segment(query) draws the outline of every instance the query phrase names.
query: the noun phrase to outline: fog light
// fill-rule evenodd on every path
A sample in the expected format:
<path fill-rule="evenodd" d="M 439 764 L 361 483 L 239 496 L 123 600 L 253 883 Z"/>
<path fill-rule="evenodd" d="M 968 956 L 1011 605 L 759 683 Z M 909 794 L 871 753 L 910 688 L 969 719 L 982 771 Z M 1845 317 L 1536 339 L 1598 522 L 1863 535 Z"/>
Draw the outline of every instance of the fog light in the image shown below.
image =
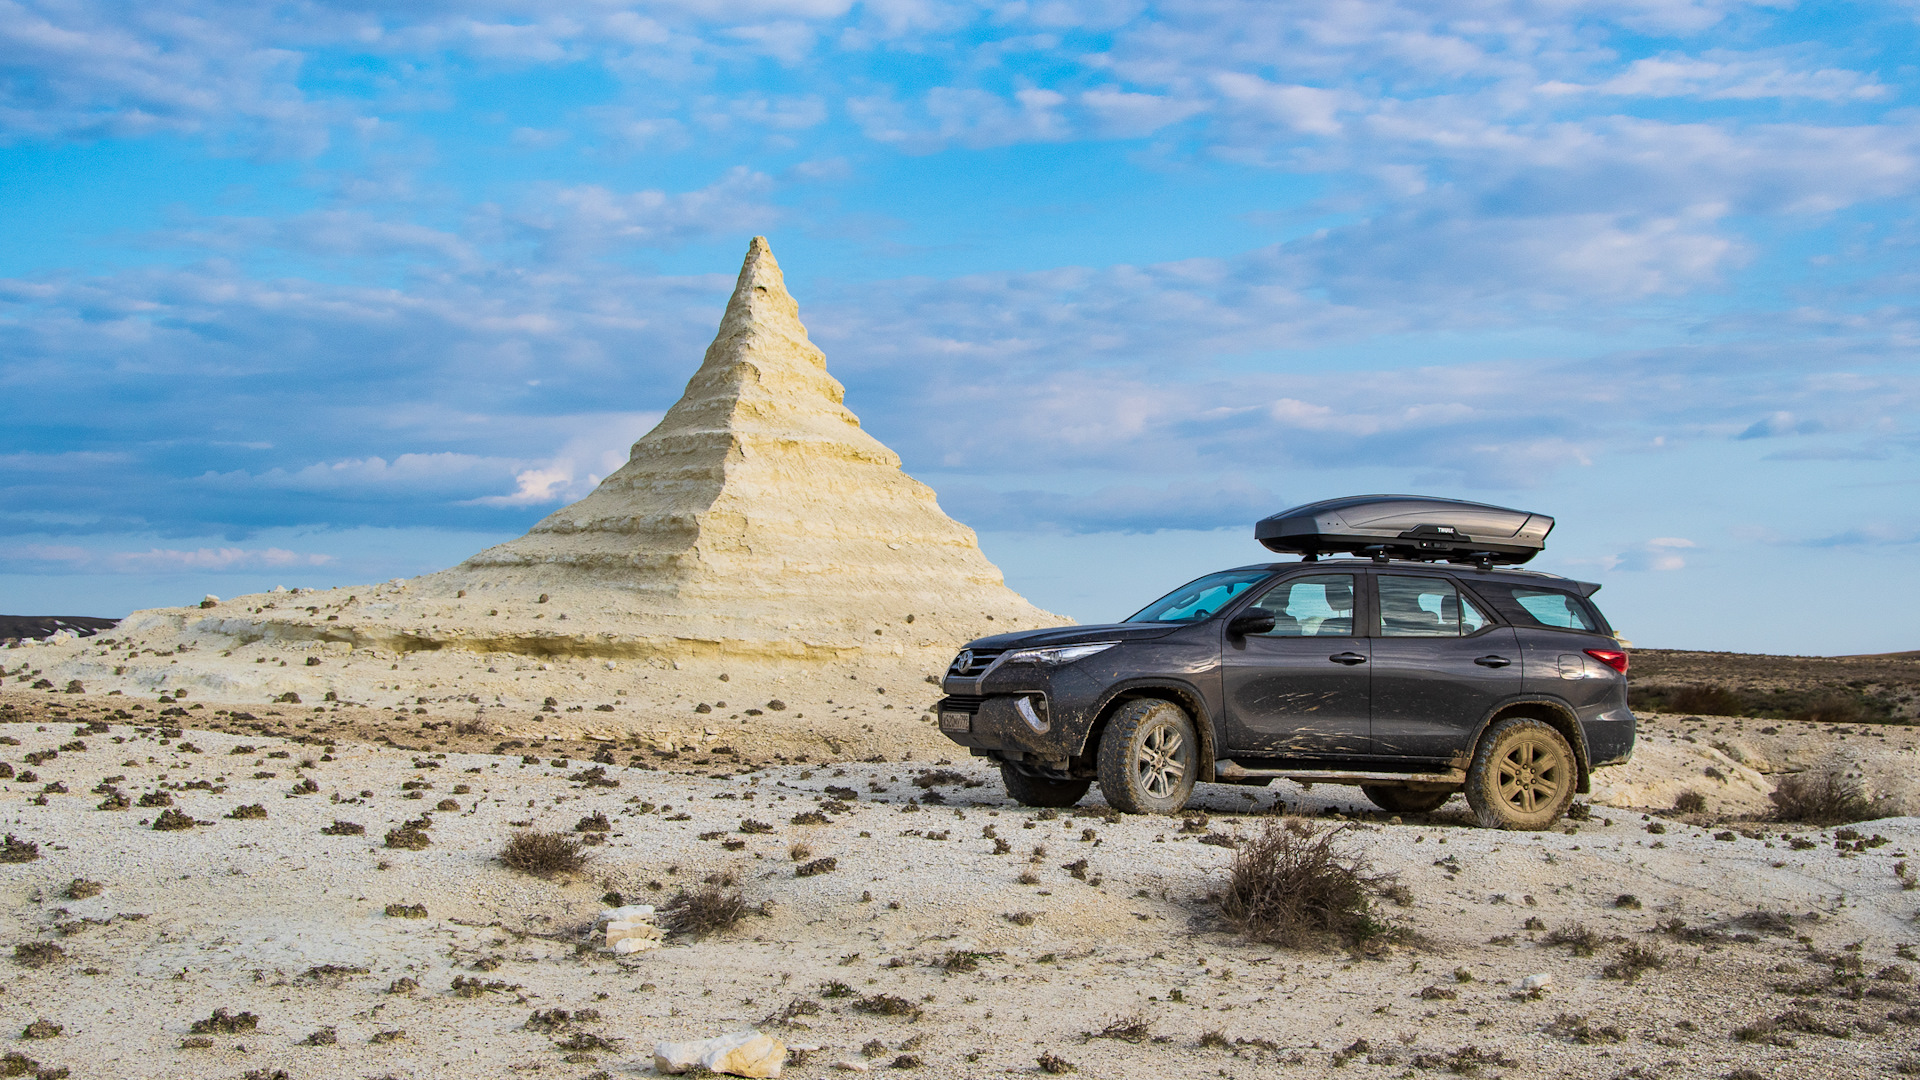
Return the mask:
<path fill-rule="evenodd" d="M 1038 734 L 1046 734 L 1050 729 L 1050 721 L 1044 714 L 1045 702 L 1041 700 L 1040 707 L 1041 711 L 1035 711 L 1034 699 L 1022 696 L 1015 699 L 1015 710 L 1027 725 Z"/>

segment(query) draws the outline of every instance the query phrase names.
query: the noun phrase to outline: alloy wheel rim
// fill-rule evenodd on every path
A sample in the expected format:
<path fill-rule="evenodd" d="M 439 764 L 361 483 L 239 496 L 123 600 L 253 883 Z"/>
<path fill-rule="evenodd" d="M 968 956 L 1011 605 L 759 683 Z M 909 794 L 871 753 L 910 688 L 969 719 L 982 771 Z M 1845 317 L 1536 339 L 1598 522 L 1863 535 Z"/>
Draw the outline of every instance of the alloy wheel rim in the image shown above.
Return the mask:
<path fill-rule="evenodd" d="M 1178 729 L 1168 724 L 1161 724 L 1147 731 L 1141 740 L 1136 762 L 1136 770 L 1141 786 L 1150 797 L 1157 799 L 1167 799 L 1175 792 L 1187 773 L 1187 764 L 1185 760 L 1186 740 Z"/>
<path fill-rule="evenodd" d="M 1501 799 L 1513 812 L 1531 816 L 1554 804 L 1561 792 L 1565 778 L 1565 763 L 1561 754 L 1548 741 L 1532 736 L 1523 736 L 1499 758 L 1498 780 Z"/>

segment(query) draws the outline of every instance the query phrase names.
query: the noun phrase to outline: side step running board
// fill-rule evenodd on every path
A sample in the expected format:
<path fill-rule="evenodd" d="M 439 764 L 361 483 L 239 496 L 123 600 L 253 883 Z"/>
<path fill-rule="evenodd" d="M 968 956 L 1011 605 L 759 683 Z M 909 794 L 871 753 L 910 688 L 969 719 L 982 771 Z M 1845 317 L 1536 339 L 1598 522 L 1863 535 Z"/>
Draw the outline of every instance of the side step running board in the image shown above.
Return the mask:
<path fill-rule="evenodd" d="M 1269 778 L 1279 778 L 1302 782 L 1352 785 L 1385 782 L 1394 782 L 1415 784 L 1459 786 L 1465 784 L 1466 772 L 1462 769 L 1425 773 L 1383 772 L 1328 769 L 1248 769 L 1231 760 L 1219 760 L 1215 767 L 1216 776 L 1223 781 Z"/>

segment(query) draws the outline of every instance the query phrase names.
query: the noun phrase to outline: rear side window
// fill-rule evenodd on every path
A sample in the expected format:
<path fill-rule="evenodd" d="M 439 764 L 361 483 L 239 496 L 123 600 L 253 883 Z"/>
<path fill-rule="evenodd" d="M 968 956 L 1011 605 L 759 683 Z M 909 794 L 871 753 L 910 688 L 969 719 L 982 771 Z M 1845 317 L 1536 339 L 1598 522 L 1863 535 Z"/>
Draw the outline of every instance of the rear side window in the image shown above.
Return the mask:
<path fill-rule="evenodd" d="M 1581 598 L 1562 590 L 1500 583 L 1476 583 L 1475 587 L 1487 594 L 1504 615 L 1518 625 L 1602 632 L 1602 624 L 1596 612 Z"/>
<path fill-rule="evenodd" d="M 1445 579 L 1419 576 L 1381 575 L 1376 577 L 1379 619 L 1382 637 L 1448 637 L 1472 635 L 1491 622 L 1471 601 L 1461 596 L 1453 584 Z"/>

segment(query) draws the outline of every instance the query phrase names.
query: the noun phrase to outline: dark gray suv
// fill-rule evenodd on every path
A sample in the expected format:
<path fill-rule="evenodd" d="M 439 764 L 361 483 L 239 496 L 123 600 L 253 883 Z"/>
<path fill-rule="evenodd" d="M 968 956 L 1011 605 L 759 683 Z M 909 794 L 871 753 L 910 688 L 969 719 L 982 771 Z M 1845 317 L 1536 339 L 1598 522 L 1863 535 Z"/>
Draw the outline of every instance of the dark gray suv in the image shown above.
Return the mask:
<path fill-rule="evenodd" d="M 957 655 L 943 683 L 939 728 L 952 740 L 1000 763 L 1009 795 L 1027 806 L 1072 806 L 1097 779 L 1108 804 L 1127 813 L 1178 813 L 1198 782 L 1264 785 L 1277 778 L 1358 785 L 1378 807 L 1401 814 L 1431 811 L 1461 790 L 1482 825 L 1515 829 L 1547 829 L 1563 814 L 1575 793 L 1588 791 L 1590 770 L 1629 759 L 1636 726 L 1626 700 L 1627 653 L 1590 598 L 1599 586 L 1523 570 L 1394 559 L 1390 550 L 1363 557 L 1246 566 L 1207 575 L 1159 599 L 1121 623 L 1020 632 L 977 639 Z"/>

